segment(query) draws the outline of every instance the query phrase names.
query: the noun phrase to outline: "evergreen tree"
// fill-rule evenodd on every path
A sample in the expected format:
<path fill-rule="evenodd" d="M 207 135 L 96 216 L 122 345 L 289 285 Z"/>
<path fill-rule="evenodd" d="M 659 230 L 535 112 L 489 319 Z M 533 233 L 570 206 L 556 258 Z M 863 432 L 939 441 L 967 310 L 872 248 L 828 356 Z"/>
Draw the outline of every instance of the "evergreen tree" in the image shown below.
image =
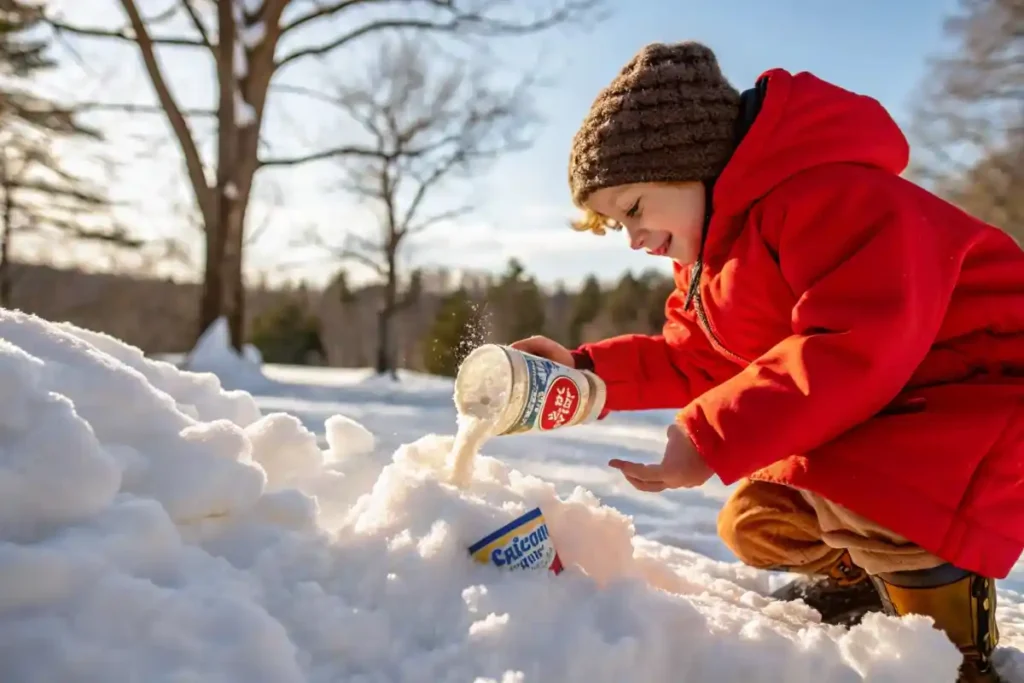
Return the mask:
<path fill-rule="evenodd" d="M 43 7 L 20 0 L 0 0 L 0 194 L 0 305 L 10 305 L 11 286 L 10 261 L 15 232 L 30 231 L 59 240 L 86 240 L 124 247 L 139 247 L 141 242 L 129 238 L 123 228 L 112 225 L 97 228 L 96 221 L 105 215 L 109 203 L 97 187 L 66 171 L 53 151 L 54 141 L 73 139 L 98 141 L 100 137 L 97 131 L 81 123 L 76 112 L 38 95 L 31 86 L 34 77 L 55 67 L 56 63 L 48 54 L 49 42 L 40 31 L 43 20 Z"/>
<path fill-rule="evenodd" d="M 648 271 L 640 278 L 646 282 L 647 294 L 646 321 L 649 333 L 656 334 L 661 332 L 666 321 L 666 303 L 669 296 L 675 289 L 675 284 L 672 277 L 653 271 Z"/>
<path fill-rule="evenodd" d="M 573 302 L 573 309 L 570 322 L 568 344 L 572 349 L 583 342 L 582 336 L 584 327 L 594 321 L 600 313 L 603 303 L 603 292 L 599 282 L 595 276 L 589 275 L 580 290 L 576 295 Z"/>
<path fill-rule="evenodd" d="M 553 294 L 549 297 L 546 303 L 546 334 L 554 339 L 565 342 L 569 336 L 571 319 L 571 311 L 575 297 L 574 293 L 570 292 L 562 280 L 556 280 Z"/>
<path fill-rule="evenodd" d="M 619 332 L 635 331 L 636 323 L 639 317 L 640 311 L 646 309 L 646 297 L 642 295 L 642 285 L 629 271 L 622 276 L 614 289 L 609 293 L 608 302 L 608 309 L 613 327 Z"/>
<path fill-rule="evenodd" d="M 311 354 L 317 353 L 323 358 L 324 352 L 319 333 L 319 320 L 307 311 L 303 304 L 297 299 L 292 299 L 254 319 L 250 336 L 250 342 L 260 350 L 264 362 L 297 365 L 307 364 Z"/>
<path fill-rule="evenodd" d="M 423 360 L 426 371 L 432 374 L 451 377 L 455 376 L 462 360 L 481 340 L 480 318 L 476 304 L 464 288 L 460 288 L 448 294 L 442 301 L 433 323 L 427 335 L 423 349 Z"/>
<path fill-rule="evenodd" d="M 503 342 L 511 341 L 543 332 L 546 316 L 545 312 L 547 297 L 533 278 L 527 275 L 523 266 L 518 260 L 513 258 L 509 262 L 506 270 L 496 283 L 492 284 L 488 289 L 487 302 L 495 335 Z"/>

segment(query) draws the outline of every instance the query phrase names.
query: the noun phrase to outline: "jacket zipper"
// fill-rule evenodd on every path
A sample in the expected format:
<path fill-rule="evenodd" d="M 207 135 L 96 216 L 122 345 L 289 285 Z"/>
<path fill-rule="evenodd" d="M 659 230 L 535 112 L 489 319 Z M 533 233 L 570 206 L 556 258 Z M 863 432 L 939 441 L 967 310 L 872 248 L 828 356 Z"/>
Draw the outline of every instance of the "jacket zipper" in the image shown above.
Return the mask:
<path fill-rule="evenodd" d="M 717 335 L 712 327 L 709 319 L 704 308 L 702 299 L 699 290 L 694 292 L 692 301 L 700 324 L 703 328 L 713 345 L 717 347 L 720 351 L 734 360 L 749 365 L 752 361 L 728 349 Z"/>

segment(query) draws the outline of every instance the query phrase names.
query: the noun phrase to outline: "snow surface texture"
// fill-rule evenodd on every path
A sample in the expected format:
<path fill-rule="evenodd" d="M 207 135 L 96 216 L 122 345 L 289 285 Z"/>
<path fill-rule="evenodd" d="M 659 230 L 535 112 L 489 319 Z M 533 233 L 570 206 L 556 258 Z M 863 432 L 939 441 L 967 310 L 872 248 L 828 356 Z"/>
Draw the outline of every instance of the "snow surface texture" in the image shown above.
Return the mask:
<path fill-rule="evenodd" d="M 643 424 L 576 427 L 580 436 L 511 437 L 495 446 L 517 450 L 553 479 L 548 482 L 492 457 L 478 457 L 471 486 L 459 491 L 440 477 L 452 439 L 442 435 L 454 427 L 450 383 L 411 374 L 398 386 L 342 371 L 278 368 L 276 383 L 254 375 L 257 396 L 223 389 L 211 374 L 181 372 L 108 337 L 0 309 L 0 679 L 5 683 L 158 681 L 487 683 L 741 681 L 953 681 L 958 654 L 926 619 L 873 616 L 854 629 L 821 626 L 809 607 L 766 599 L 770 575 L 635 535 L 632 519 L 579 486 L 561 487 L 559 478 L 587 478 L 587 466 L 559 454 L 640 447 Z M 539 504 L 567 569 L 560 577 L 543 572 L 510 573 L 471 562 L 465 548 L 490 530 Z M 998 662 L 1010 681 L 1024 681 L 1024 612 L 1020 594 L 1003 590 L 1000 614 L 1004 639 Z M 669 507 L 679 529 L 707 515 L 700 505 L 674 508 L 672 496 L 632 500 L 621 493 L 619 508 L 648 499 Z M 376 435 L 362 425 L 377 420 Z"/>

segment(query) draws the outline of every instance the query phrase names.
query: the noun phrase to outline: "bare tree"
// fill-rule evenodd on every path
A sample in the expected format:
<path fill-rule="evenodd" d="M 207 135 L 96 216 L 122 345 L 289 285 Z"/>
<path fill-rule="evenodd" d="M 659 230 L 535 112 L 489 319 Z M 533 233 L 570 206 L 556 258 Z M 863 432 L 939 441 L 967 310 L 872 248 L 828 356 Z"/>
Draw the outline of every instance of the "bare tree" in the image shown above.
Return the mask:
<path fill-rule="evenodd" d="M 378 278 L 384 292 L 378 315 L 377 372 L 394 374 L 396 363 L 391 329 L 394 314 L 414 301 L 419 279 L 413 276 L 404 288 L 400 258 L 411 240 L 433 226 L 459 218 L 472 209 L 472 205 L 453 203 L 450 192 L 454 185 L 481 171 L 487 161 L 525 146 L 533 118 L 527 106 L 524 86 L 501 90 L 490 86 L 486 72 L 473 72 L 463 65 L 429 58 L 421 44 L 410 40 L 383 43 L 365 77 L 340 85 L 334 101 L 348 120 L 356 122 L 367 141 L 358 157 L 344 165 L 343 189 L 371 205 L 377 220 L 376 230 L 368 235 L 350 231 L 339 245 L 331 245 L 315 234 L 311 237 L 317 244 L 331 249 L 337 258 L 367 266 Z"/>
<path fill-rule="evenodd" d="M 128 24 L 120 28 L 76 26 L 51 16 L 50 24 L 62 34 L 118 41 L 136 45 L 157 98 L 156 110 L 164 113 L 179 144 L 205 232 L 205 263 L 199 332 L 223 314 L 228 318 L 234 347 L 241 348 L 244 296 L 242 275 L 245 217 L 255 174 L 260 168 L 290 166 L 328 158 L 374 155 L 373 150 L 356 147 L 331 147 L 296 156 L 260 157 L 260 134 L 273 78 L 304 59 L 323 58 L 370 35 L 407 31 L 453 36 L 504 36 L 529 34 L 591 17 L 600 0 L 542 0 L 545 8 L 533 13 L 525 0 L 261 0 L 218 0 L 215 4 L 198 0 L 177 0 L 174 6 L 154 17 L 143 17 L 136 0 L 119 0 Z M 205 160 L 195 139 L 189 116 L 170 89 L 157 53 L 161 48 L 199 50 L 208 53 L 215 67 L 219 97 L 210 110 L 190 113 L 217 117 L 218 142 L 214 160 Z M 190 32 L 171 32 L 163 29 L 177 18 L 188 22 Z M 303 39 L 303 35 L 326 33 L 310 29 L 333 26 L 333 35 L 325 39 Z"/>
<path fill-rule="evenodd" d="M 945 34 L 958 44 L 955 52 L 933 60 L 916 107 L 911 130 L 918 156 L 910 172 L 940 193 L 977 216 L 1006 230 L 1020 239 L 1024 237 L 1024 110 L 1024 2 L 1020 0 L 960 0 L 959 12 L 945 20 Z"/>
<path fill-rule="evenodd" d="M 68 171 L 53 151 L 54 141 L 73 139 L 98 141 L 101 137 L 97 131 L 80 123 L 76 111 L 58 105 L 32 91 L 28 80 L 38 73 L 55 67 L 55 62 L 48 56 L 49 46 L 34 30 L 42 20 L 42 10 L 36 5 L 13 0 L 0 0 L 0 72 L 5 78 L 0 93 L 0 247 L 0 305 L 11 305 L 12 279 L 11 261 L 16 233 L 32 233 L 50 243 L 87 242 L 102 243 L 120 248 L 138 248 L 142 242 L 129 236 L 127 231 L 110 220 L 108 200 L 99 188 Z"/>

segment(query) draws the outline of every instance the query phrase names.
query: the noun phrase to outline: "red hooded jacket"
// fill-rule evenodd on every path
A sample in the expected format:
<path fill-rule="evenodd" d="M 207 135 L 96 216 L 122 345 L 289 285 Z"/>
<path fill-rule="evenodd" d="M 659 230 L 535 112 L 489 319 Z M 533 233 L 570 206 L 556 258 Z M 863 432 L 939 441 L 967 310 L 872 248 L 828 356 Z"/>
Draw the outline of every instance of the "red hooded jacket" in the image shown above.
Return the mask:
<path fill-rule="evenodd" d="M 1005 577 L 1024 549 L 1024 252 L 1010 237 L 900 177 L 908 162 L 908 143 L 878 101 L 843 90 L 810 74 L 771 70 L 761 110 L 716 184 L 697 296 L 689 310 L 683 307 L 692 267 L 675 266 L 676 289 L 667 302 L 668 321 L 661 336 L 624 335 L 581 347 L 608 386 L 609 411 L 681 407 L 677 421 L 725 485 L 747 476 L 810 490 L 869 518 L 961 568 L 996 578 Z"/>

